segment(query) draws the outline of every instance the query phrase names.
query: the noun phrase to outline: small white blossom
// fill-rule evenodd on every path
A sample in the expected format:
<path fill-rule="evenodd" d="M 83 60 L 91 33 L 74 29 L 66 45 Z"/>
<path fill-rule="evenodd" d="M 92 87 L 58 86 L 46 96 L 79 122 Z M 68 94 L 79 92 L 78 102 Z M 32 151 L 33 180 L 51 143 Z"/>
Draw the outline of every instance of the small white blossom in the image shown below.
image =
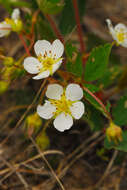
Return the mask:
<path fill-rule="evenodd" d="M 0 25 L 0 37 L 3 37 L 9 35 L 9 34 L 11 31 L 11 26 L 9 23 L 8 25 L 6 21 L 3 22 L 1 22 Z"/>
<path fill-rule="evenodd" d="M 20 12 L 18 8 L 14 9 L 12 13 L 11 18 L 6 18 L 5 21 L 4 21 L 0 23 L 0 37 L 8 36 L 9 35 L 11 31 L 15 31 L 17 32 L 21 30 L 22 28 L 22 23 L 20 19 Z"/>
<path fill-rule="evenodd" d="M 77 84 L 72 84 L 69 84 L 65 90 L 61 85 L 57 84 L 52 84 L 48 85 L 48 87 L 46 93 L 48 100 L 45 101 L 44 105 L 38 105 L 37 108 L 37 112 L 39 116 L 45 119 L 51 119 L 52 117 L 55 118 L 53 124 L 55 128 L 61 132 L 62 132 L 65 130 L 70 129 L 73 124 L 73 118 L 76 119 L 80 119 L 84 113 L 85 112 L 85 108 L 84 104 L 80 101 L 79 101 L 83 96 L 83 91 L 81 87 Z"/>
<path fill-rule="evenodd" d="M 11 18 L 15 21 L 19 19 L 20 19 L 20 11 L 17 7 L 16 9 L 14 9 L 12 13 Z"/>
<path fill-rule="evenodd" d="M 110 33 L 111 34 L 113 39 L 115 40 L 117 44 L 123 46 L 123 47 L 127 47 L 127 27 L 123 24 L 121 23 L 117 24 L 114 28 L 113 26 L 110 19 L 106 19 L 106 23 L 107 22 Z"/>
<path fill-rule="evenodd" d="M 24 63 L 24 67 L 26 71 L 32 74 L 38 74 L 32 78 L 36 80 L 40 79 L 48 77 L 48 76 L 53 74 L 60 66 L 63 58 L 60 56 L 62 56 L 64 51 L 64 47 L 60 40 L 56 39 L 52 44 L 49 42 L 45 40 L 39 40 L 35 43 L 34 48 L 35 52 L 37 56 L 37 58 L 33 57 L 29 57 L 25 58 Z"/>

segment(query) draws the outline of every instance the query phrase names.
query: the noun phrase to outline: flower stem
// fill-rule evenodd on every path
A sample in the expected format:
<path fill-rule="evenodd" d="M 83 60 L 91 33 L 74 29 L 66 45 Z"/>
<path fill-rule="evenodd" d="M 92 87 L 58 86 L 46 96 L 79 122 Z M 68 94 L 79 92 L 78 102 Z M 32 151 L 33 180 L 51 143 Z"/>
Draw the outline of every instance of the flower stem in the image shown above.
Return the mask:
<path fill-rule="evenodd" d="M 48 20 L 54 32 L 58 38 L 59 39 L 60 39 L 63 44 L 64 42 L 64 40 L 61 34 L 54 21 L 51 17 L 50 15 L 46 14 L 45 15 L 46 19 Z"/>
<path fill-rule="evenodd" d="M 91 95 L 100 105 L 103 109 L 106 114 L 108 119 L 111 121 L 112 121 L 111 115 L 110 114 L 107 110 L 105 106 L 100 99 L 95 96 L 91 91 L 86 88 L 87 87 L 82 86 L 82 87 L 84 90 L 85 91 Z"/>
<path fill-rule="evenodd" d="M 77 0 L 72 0 L 73 5 L 75 14 L 75 18 L 77 26 L 77 30 L 80 44 L 80 49 L 83 54 L 85 51 L 85 47 L 83 39 L 83 35 L 82 28 L 80 22 L 79 10 L 78 7 Z"/>
<path fill-rule="evenodd" d="M 22 35 L 23 34 L 19 34 L 19 37 L 23 45 L 25 50 L 28 55 L 28 56 L 32 56 L 31 55 L 25 41 Z"/>

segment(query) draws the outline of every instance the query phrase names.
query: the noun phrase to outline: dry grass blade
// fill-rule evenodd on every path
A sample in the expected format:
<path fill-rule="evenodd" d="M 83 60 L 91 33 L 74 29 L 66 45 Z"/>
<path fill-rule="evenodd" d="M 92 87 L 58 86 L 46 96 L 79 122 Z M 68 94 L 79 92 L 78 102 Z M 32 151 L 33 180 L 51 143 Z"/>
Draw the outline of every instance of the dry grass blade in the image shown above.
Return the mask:
<path fill-rule="evenodd" d="M 44 155 L 41 151 L 37 144 L 35 142 L 31 136 L 30 138 L 31 140 L 34 146 L 35 146 L 37 150 L 40 154 L 42 158 L 45 162 L 53 175 L 60 186 L 62 190 L 66 190 L 65 189 L 63 185 L 56 174 L 51 166 L 47 160 Z"/>

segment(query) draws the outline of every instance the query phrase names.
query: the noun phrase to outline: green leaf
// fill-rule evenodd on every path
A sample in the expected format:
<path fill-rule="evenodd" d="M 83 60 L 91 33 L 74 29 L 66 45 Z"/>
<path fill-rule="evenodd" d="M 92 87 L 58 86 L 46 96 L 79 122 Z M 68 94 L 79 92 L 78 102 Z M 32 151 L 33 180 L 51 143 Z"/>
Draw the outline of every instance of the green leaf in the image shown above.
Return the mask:
<path fill-rule="evenodd" d="M 65 0 L 64 3 L 65 1 L 65 5 L 60 18 L 59 27 L 61 31 L 62 35 L 65 35 L 71 32 L 75 26 L 76 25 L 75 18 L 74 10 L 72 2 L 72 0 Z M 80 18 L 84 15 L 85 11 L 85 4 L 86 0 L 78 0 L 77 3 L 78 1 L 78 5 L 80 14 Z"/>
<path fill-rule="evenodd" d="M 88 99 L 88 102 L 92 104 L 95 108 L 100 110 L 103 111 L 101 106 L 100 105 L 90 94 L 85 91 L 84 92 L 84 96 L 87 101 Z M 95 86 L 91 84 L 85 84 L 84 86 L 88 88 L 92 93 L 94 93 L 98 91 L 98 88 Z"/>
<path fill-rule="evenodd" d="M 15 1 L 11 3 L 12 6 L 19 7 L 26 7 L 31 8 L 31 4 L 27 2 L 21 1 Z"/>
<path fill-rule="evenodd" d="M 91 129 L 91 130 L 95 132 L 95 131 L 99 131 L 103 129 L 104 125 L 104 124 L 101 113 L 91 105 L 87 103 L 85 103 L 86 113 L 87 113 L 84 118 L 85 120 L 89 125 Z"/>
<path fill-rule="evenodd" d="M 102 89 L 108 87 L 112 84 L 117 80 L 118 80 L 118 78 L 122 70 L 121 67 L 116 65 L 115 67 L 115 65 L 109 69 L 106 70 L 102 78 L 97 81 L 97 85 Z"/>
<path fill-rule="evenodd" d="M 38 17 L 38 22 L 36 23 L 37 27 L 37 32 L 38 30 L 37 34 L 39 34 L 42 40 L 43 39 L 47 40 L 51 40 L 55 39 L 55 36 L 53 32 L 51 26 L 50 28 L 50 24 L 45 21 L 45 20 L 40 17 Z"/>
<path fill-rule="evenodd" d="M 123 131 L 122 136 L 123 140 L 117 144 L 116 144 L 112 141 L 109 142 L 106 136 L 104 143 L 105 148 L 110 149 L 112 149 L 113 148 L 118 150 L 127 152 L 127 131 Z"/>
<path fill-rule="evenodd" d="M 84 96 L 87 101 L 88 99 L 89 104 L 90 102 L 94 107 L 102 112 L 102 114 L 106 116 L 106 115 L 103 108 L 101 106 L 88 92 L 84 91 Z M 94 94 L 95 92 L 99 91 L 99 88 L 92 84 L 85 84 L 84 86 L 88 89 Z M 110 106 L 105 107 L 107 108 L 107 112 L 108 111 L 108 107 Z"/>
<path fill-rule="evenodd" d="M 6 0 L 0 0 L 0 4 L 2 4 L 7 11 L 11 14 L 12 13 L 12 9 L 10 3 L 10 1 L 8 0 L 4 1 Z"/>
<path fill-rule="evenodd" d="M 54 0 L 55 1 L 51 0 L 53 1 L 49 0 L 37 0 L 38 5 L 40 9 L 42 12 L 42 13 L 49 14 L 56 14 L 60 12 L 61 12 L 62 8 L 63 10 L 64 4 L 60 2 L 57 0 L 58 1 Z"/>
<path fill-rule="evenodd" d="M 81 77 L 82 75 L 83 70 L 82 63 L 82 59 L 80 54 L 78 54 L 76 60 L 74 62 L 70 61 L 69 60 L 66 64 L 67 71 L 71 72 L 73 74 L 78 77 Z"/>
<path fill-rule="evenodd" d="M 114 118 L 114 122 L 118 125 L 126 125 L 127 123 L 127 95 L 122 97 L 121 97 L 119 101 L 118 101 L 116 105 L 113 109 L 113 112 L 112 113 Z"/>
<path fill-rule="evenodd" d="M 108 61 L 110 53 L 112 46 L 112 44 L 105 44 L 104 46 L 100 46 L 93 49 L 89 57 L 87 63 L 86 61 L 85 74 L 85 80 L 88 81 L 92 81 L 96 80 L 100 78 L 104 75 L 107 68 Z"/>
<path fill-rule="evenodd" d="M 77 52 L 77 48 L 76 47 L 71 44 L 73 43 L 66 43 L 65 48 L 65 52 L 67 56 L 67 57 L 72 59 L 72 58 L 75 52 L 76 54 Z"/>

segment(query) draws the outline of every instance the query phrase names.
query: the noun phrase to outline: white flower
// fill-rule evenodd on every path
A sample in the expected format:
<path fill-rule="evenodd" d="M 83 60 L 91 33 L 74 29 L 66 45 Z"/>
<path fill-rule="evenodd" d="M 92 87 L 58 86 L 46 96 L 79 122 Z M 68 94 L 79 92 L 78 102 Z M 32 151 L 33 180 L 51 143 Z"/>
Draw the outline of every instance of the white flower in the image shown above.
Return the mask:
<path fill-rule="evenodd" d="M 54 121 L 53 123 L 55 128 L 60 131 L 62 132 L 65 130 L 70 129 L 73 124 L 73 118 L 76 119 L 80 119 L 84 113 L 85 112 L 85 108 L 83 103 L 80 101 L 79 101 L 83 96 L 83 91 L 81 87 L 77 84 L 72 84 L 69 84 L 65 90 L 61 85 L 57 84 L 52 84 L 48 85 L 47 92 L 46 90 L 46 95 L 49 99 L 45 101 L 44 105 L 38 105 L 37 108 L 37 112 L 39 116 L 45 119 L 51 119 L 52 117 L 56 119 Z"/>
<path fill-rule="evenodd" d="M 19 19 L 20 19 L 20 11 L 17 7 L 16 9 L 14 9 L 12 13 L 11 18 L 15 21 Z"/>
<path fill-rule="evenodd" d="M 1 22 L 0 25 L 0 37 L 3 37 L 9 35 L 9 34 L 11 31 L 11 26 L 9 23 L 8 25 L 6 21 L 3 22 Z"/>
<path fill-rule="evenodd" d="M 36 80 L 48 77 L 48 76 L 53 74 L 60 66 L 62 62 L 62 60 L 61 56 L 62 56 L 64 51 L 64 47 L 60 40 L 56 39 L 52 44 L 49 42 L 45 40 L 39 40 L 35 43 L 34 48 L 35 52 L 38 58 L 30 57 L 25 58 L 24 63 L 24 67 L 26 71 L 32 74 L 39 74 L 35 76 L 34 75 L 33 79 L 37 79 Z"/>
<path fill-rule="evenodd" d="M 111 34 L 113 39 L 118 43 L 116 44 L 123 46 L 123 47 L 127 47 L 127 28 L 124 24 L 120 23 L 118 24 L 114 27 L 113 27 L 110 19 L 106 19 L 106 23 L 107 22 L 110 33 Z"/>
<path fill-rule="evenodd" d="M 22 28 L 22 23 L 20 19 L 20 13 L 19 9 L 14 9 L 12 13 L 11 18 L 6 18 L 5 21 L 1 22 L 0 25 L 0 37 L 3 37 L 9 35 L 11 31 L 20 31 Z"/>

